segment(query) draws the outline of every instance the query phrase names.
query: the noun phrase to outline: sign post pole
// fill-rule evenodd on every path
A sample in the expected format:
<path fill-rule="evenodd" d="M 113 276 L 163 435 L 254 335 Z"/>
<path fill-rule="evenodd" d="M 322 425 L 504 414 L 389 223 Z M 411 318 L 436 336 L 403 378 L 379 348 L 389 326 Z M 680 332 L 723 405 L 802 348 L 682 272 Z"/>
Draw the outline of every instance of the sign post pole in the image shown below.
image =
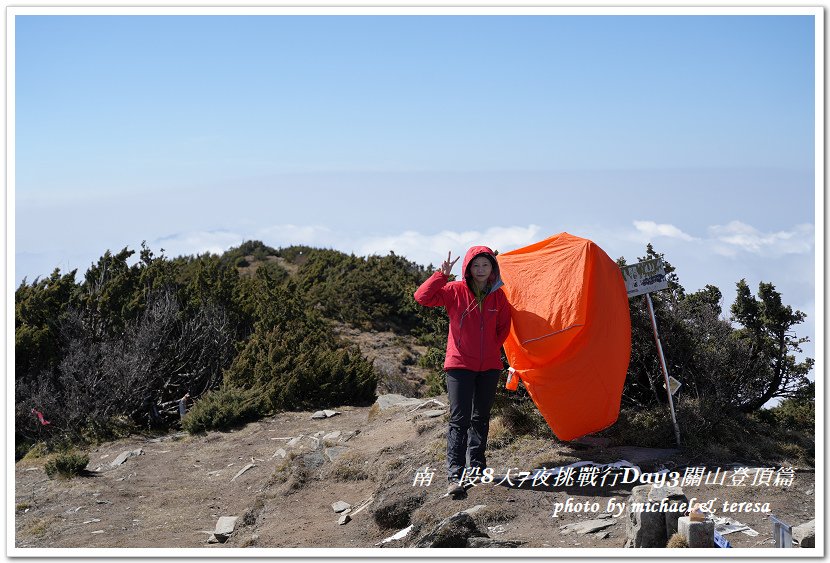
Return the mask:
<path fill-rule="evenodd" d="M 673 401 L 673 391 L 679 386 L 679 382 L 670 378 L 667 367 L 657 327 L 656 318 L 652 301 L 650 297 L 650 292 L 669 288 L 661 259 L 652 259 L 621 268 L 629 298 L 645 294 L 658 353 L 660 363 L 664 377 L 665 383 L 677 445 L 681 445 L 679 426 L 677 422 Z"/>
<path fill-rule="evenodd" d="M 676 417 L 668 372 L 660 340 L 652 301 L 649 292 L 645 294 L 649 311 L 655 340 L 659 358 L 664 377 L 668 400 L 677 443 L 678 447 L 681 445 L 680 432 Z"/>

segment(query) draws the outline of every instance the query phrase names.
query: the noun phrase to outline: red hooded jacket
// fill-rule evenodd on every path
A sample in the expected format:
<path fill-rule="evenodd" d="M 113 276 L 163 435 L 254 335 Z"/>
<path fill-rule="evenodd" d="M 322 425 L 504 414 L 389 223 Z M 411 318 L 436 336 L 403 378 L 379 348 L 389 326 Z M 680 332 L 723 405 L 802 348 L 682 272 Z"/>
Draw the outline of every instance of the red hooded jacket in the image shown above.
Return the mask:
<path fill-rule="evenodd" d="M 466 254 L 462 265 L 465 281 L 448 282 L 448 277 L 438 270 L 418 288 L 414 295 L 415 299 L 419 304 L 430 307 L 445 306 L 450 321 L 444 369 L 464 369 L 474 371 L 483 371 L 503 368 L 501 357 L 501 347 L 508 336 L 511 324 L 511 308 L 501 288 L 502 284 L 495 255 L 491 249 L 485 246 L 473 246 Z M 489 256 L 493 265 L 493 271 L 488 282 L 492 287 L 479 308 L 475 295 L 467 283 L 469 265 L 475 257 L 482 254 Z"/>

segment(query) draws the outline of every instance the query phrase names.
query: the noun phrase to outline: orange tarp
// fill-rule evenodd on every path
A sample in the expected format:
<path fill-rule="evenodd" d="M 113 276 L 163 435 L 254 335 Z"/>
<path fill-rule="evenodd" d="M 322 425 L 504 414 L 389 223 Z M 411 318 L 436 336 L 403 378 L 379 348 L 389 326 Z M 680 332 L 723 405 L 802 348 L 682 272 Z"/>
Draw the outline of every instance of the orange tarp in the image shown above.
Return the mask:
<path fill-rule="evenodd" d="M 536 244 L 497 255 L 504 290 L 513 309 L 512 327 L 504 347 L 508 360 L 555 435 L 562 440 L 571 440 L 608 427 L 617 420 L 624 383 L 630 356 L 631 332 L 627 292 L 619 267 L 604 251 L 591 241 L 562 232 Z"/>

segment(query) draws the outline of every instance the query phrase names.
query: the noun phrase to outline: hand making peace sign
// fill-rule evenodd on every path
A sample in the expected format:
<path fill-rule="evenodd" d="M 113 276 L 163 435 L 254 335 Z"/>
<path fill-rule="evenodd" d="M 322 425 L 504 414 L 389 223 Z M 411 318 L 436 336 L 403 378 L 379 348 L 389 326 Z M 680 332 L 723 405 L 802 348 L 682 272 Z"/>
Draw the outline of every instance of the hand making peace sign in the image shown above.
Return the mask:
<path fill-rule="evenodd" d="M 448 252 L 448 256 L 447 260 L 442 263 L 440 271 L 445 275 L 449 276 L 454 264 L 458 261 L 459 257 L 458 257 L 450 262 L 451 256 L 451 252 L 452 251 Z"/>

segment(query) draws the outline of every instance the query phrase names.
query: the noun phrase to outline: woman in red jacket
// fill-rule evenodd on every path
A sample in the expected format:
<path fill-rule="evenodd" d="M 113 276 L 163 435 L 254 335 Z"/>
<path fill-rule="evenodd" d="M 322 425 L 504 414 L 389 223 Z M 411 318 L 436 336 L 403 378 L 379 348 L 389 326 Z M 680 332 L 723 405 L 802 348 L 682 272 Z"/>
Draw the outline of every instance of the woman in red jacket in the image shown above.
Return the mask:
<path fill-rule="evenodd" d="M 485 451 L 489 426 L 490 413 L 503 364 L 501 357 L 501 347 L 509 333 L 511 321 L 510 307 L 504 293 L 494 252 L 486 246 L 474 246 L 467 251 L 462 266 L 464 281 L 448 282 L 449 275 L 458 258 L 451 261 L 451 253 L 436 272 L 419 287 L 414 296 L 419 304 L 430 307 L 441 306 L 446 308 L 450 323 L 444 367 L 446 372 L 450 414 L 447 442 L 447 467 L 449 483 L 448 494 L 455 495 L 465 492 L 460 481 L 465 467 L 484 469 L 486 465 Z"/>

